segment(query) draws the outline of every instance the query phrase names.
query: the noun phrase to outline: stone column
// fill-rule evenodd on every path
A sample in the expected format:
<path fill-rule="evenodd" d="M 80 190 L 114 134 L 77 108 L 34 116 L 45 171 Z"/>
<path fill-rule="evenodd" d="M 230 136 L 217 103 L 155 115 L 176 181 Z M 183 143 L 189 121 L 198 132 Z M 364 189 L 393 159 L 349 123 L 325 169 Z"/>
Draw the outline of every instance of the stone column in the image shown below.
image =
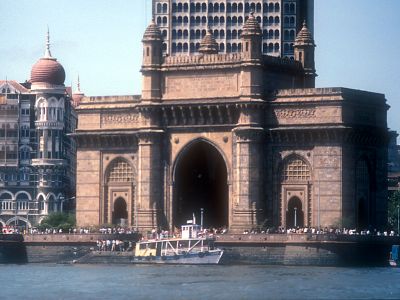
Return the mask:
<path fill-rule="evenodd" d="M 250 229 L 260 224 L 263 210 L 262 199 L 262 190 L 263 176 L 262 167 L 263 163 L 262 158 L 262 147 L 261 143 L 263 134 L 263 129 L 259 127 L 238 127 L 233 130 L 234 136 L 234 153 L 233 176 L 233 186 L 234 194 L 232 206 L 231 230 L 236 231 L 242 231 L 246 229 Z"/>
<path fill-rule="evenodd" d="M 138 229 L 141 231 L 149 230 L 163 225 L 162 219 L 163 209 L 163 196 L 161 152 L 163 130 L 143 130 L 138 133 L 138 180 L 137 203 L 137 219 Z"/>

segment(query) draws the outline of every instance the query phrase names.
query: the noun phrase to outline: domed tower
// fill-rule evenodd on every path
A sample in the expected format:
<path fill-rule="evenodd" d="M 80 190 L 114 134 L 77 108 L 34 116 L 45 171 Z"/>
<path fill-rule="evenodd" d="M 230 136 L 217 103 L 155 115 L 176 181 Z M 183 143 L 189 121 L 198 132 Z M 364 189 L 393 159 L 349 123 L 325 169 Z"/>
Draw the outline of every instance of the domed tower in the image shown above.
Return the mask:
<path fill-rule="evenodd" d="M 65 176 L 67 164 L 64 155 L 64 134 L 65 124 L 66 90 L 64 85 L 65 73 L 63 66 L 51 55 L 50 48 L 49 31 L 47 31 L 46 48 L 44 56 L 40 58 L 38 62 L 34 64 L 31 70 L 31 92 L 36 95 L 35 106 L 35 114 L 36 150 L 32 160 L 32 165 L 35 171 L 37 179 L 37 195 L 42 194 L 45 199 L 45 206 L 41 208 L 41 214 L 45 215 L 50 212 L 62 210 L 62 202 L 64 198 L 66 187 L 66 180 Z"/>
<path fill-rule="evenodd" d="M 209 28 L 206 34 L 202 40 L 200 44 L 199 53 L 204 54 L 218 54 L 218 44 L 213 36 L 212 30 Z"/>
<path fill-rule="evenodd" d="M 159 101 L 161 97 L 161 79 L 160 69 L 162 61 L 162 36 L 159 27 L 155 23 L 153 19 L 151 23 L 147 28 L 143 36 L 142 42 L 143 46 L 143 60 L 141 72 L 143 77 L 142 88 L 142 100 L 147 101 Z"/>
<path fill-rule="evenodd" d="M 78 77 L 77 86 L 77 90 L 75 90 L 72 94 L 72 103 L 74 107 L 77 107 L 80 103 L 81 99 L 85 96 L 83 92 L 80 89 L 80 84 L 79 75 Z"/>
<path fill-rule="evenodd" d="M 262 32 L 259 24 L 252 12 L 247 20 L 244 25 L 241 36 L 242 38 L 242 52 L 244 56 L 244 59 L 258 59 L 262 57 L 261 47 L 262 39 Z"/>
<path fill-rule="evenodd" d="M 304 88 L 315 88 L 315 79 L 317 75 L 315 68 L 315 50 L 316 44 L 315 46 L 314 40 L 309 30 L 305 21 L 302 28 L 299 32 L 296 38 L 294 46 L 294 50 L 295 60 L 300 61 L 302 64 L 305 72 L 304 83 Z"/>

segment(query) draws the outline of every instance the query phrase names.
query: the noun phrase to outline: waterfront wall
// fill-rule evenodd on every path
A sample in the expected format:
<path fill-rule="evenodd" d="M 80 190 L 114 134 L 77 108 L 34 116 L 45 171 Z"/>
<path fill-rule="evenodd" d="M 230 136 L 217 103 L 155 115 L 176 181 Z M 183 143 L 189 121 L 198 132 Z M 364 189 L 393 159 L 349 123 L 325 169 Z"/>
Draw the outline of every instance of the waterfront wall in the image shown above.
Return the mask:
<path fill-rule="evenodd" d="M 225 250 L 223 263 L 228 264 L 295 265 L 338 266 L 342 265 L 383 266 L 387 265 L 391 245 L 400 243 L 400 239 L 396 237 L 371 237 L 349 236 L 339 237 L 325 235 L 323 236 L 259 234 L 260 235 L 222 235 L 217 237 L 216 245 Z M 75 262 L 79 263 L 130 264 L 134 252 L 95 252 L 96 246 L 96 240 L 100 240 L 117 238 L 121 240 L 127 240 L 132 239 L 132 234 L 127 237 L 108 235 L 97 235 L 33 235 L 24 237 L 24 242 L 13 242 L 0 240 L 0 263 L 68 263 Z"/>

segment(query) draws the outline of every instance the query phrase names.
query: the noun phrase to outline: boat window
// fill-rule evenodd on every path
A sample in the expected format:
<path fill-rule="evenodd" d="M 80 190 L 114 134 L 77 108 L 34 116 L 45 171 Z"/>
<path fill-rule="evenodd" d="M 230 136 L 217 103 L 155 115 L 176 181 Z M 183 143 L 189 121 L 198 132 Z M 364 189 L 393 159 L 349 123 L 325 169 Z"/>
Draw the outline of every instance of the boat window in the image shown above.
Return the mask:
<path fill-rule="evenodd" d="M 156 243 L 150 243 L 148 244 L 150 249 L 156 249 Z"/>

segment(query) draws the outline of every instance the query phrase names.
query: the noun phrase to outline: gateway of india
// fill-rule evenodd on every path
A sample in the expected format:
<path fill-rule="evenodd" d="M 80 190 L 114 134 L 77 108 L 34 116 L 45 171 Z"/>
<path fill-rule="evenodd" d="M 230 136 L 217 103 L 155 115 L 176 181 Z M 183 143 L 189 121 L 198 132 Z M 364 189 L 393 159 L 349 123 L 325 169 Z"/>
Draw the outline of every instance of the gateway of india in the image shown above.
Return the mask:
<path fill-rule="evenodd" d="M 250 14 L 243 26 L 241 36 L 241 52 L 219 54 L 217 43 L 210 30 L 202 39 L 198 53 L 178 56 L 162 55 L 162 33 L 153 20 L 143 35 L 142 90 L 141 96 L 119 96 L 81 97 L 77 108 L 78 126 L 74 135 L 77 145 L 77 179 L 76 210 L 78 227 L 105 224 L 120 224 L 134 227 L 141 231 L 157 228 L 173 229 L 183 224 L 195 214 L 198 220 L 203 209 L 205 227 L 226 227 L 232 232 L 240 232 L 246 229 L 265 227 L 333 227 L 381 228 L 387 222 L 387 105 L 385 95 L 344 88 L 315 88 L 314 40 L 306 25 L 298 32 L 294 45 L 294 59 L 264 55 L 262 51 L 262 31 L 254 15 Z"/>

